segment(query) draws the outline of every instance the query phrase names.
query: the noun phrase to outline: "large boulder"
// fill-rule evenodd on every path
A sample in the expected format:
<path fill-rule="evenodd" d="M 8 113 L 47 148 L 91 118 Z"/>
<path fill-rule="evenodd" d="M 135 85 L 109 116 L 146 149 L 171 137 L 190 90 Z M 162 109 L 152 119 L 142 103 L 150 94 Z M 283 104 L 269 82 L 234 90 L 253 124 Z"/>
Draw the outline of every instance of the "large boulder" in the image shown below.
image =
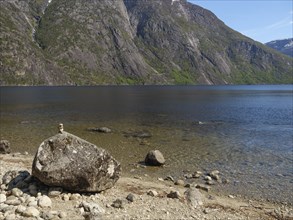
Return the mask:
<path fill-rule="evenodd" d="M 0 140 L 0 154 L 9 154 L 11 151 L 10 146 L 10 142 L 6 140 Z"/>
<path fill-rule="evenodd" d="M 32 169 L 32 175 L 39 179 L 43 183 L 50 186 L 56 186 L 61 187 L 70 191 L 89 192 L 99 192 L 113 187 L 116 182 L 119 178 L 121 170 L 121 165 L 105 150 L 76 136 L 66 132 L 62 128 L 58 134 L 44 141 L 39 147 L 34 159 Z"/>
<path fill-rule="evenodd" d="M 150 150 L 146 156 L 145 161 L 145 162 L 147 165 L 154 166 L 160 166 L 164 164 L 165 162 L 165 160 L 163 154 L 158 150 L 151 150 L 151 152 Z"/>

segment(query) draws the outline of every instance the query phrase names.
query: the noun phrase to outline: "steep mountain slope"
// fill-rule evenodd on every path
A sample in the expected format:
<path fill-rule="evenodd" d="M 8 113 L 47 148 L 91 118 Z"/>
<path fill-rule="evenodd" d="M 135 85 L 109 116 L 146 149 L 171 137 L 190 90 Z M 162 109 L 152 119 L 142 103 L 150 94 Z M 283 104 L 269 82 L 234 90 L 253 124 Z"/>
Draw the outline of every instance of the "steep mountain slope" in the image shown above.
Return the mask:
<path fill-rule="evenodd" d="M 49 2 L 45 0 L 9 0 L 0 2 L 1 10 L 0 20 L 1 24 L 0 41 L 1 54 L 0 77 L 1 85 L 35 85 L 44 84 L 48 85 L 69 84 L 87 85 L 100 84 L 230 84 L 239 83 L 243 84 L 266 83 L 292 83 L 292 59 L 282 55 L 230 29 L 211 12 L 183 0 L 159 0 L 155 1 L 143 0 L 92 0 L 88 1 L 74 0 L 53 0 Z"/>
<path fill-rule="evenodd" d="M 280 52 L 289 56 L 293 57 L 293 38 L 288 38 L 290 39 L 277 40 L 271 41 L 265 44 L 266 45 L 276 50 L 280 51 Z"/>
<path fill-rule="evenodd" d="M 0 2 L 0 72 L 0 85 L 33 85 L 42 84 L 53 85 L 60 84 L 68 84 L 70 80 L 63 71 L 53 62 L 45 58 L 42 51 L 34 40 L 34 28 L 39 15 L 46 4 L 46 2 L 41 3 L 29 1 L 17 1 L 9 0 Z"/>

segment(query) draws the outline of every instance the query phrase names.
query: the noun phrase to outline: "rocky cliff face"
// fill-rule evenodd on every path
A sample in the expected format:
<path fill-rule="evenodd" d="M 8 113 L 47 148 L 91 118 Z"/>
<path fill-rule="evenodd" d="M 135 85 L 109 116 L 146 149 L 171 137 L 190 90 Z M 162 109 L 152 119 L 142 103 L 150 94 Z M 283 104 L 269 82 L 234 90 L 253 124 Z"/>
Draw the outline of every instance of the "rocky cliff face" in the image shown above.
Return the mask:
<path fill-rule="evenodd" d="M 49 2 L 45 0 L 9 0 L 0 2 L 1 42 L 0 48 L 1 68 L 0 79 L 2 85 L 41 85 L 76 84 L 80 85 L 95 84 L 206 84 L 263 83 L 292 83 L 292 59 L 275 52 L 263 45 L 245 37 L 229 28 L 211 12 L 184 0 L 162 0 L 158 1 L 138 0 L 93 0 L 89 1 L 73 0 L 53 0 Z"/>
<path fill-rule="evenodd" d="M 277 40 L 271 41 L 265 44 L 266 45 L 280 52 L 289 56 L 293 57 L 293 38 L 288 38 L 290 39 Z"/>

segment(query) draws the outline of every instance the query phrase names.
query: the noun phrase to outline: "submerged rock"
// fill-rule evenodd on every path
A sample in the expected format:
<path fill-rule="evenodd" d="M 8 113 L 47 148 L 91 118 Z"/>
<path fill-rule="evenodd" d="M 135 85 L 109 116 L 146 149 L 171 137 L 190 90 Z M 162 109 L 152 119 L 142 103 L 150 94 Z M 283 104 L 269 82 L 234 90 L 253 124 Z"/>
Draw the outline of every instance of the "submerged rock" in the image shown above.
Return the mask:
<path fill-rule="evenodd" d="M 97 128 L 93 128 L 87 129 L 94 132 L 105 133 L 110 133 L 113 131 L 109 128 L 105 127 L 101 127 Z"/>
<path fill-rule="evenodd" d="M 132 132 L 125 132 L 124 135 L 126 137 L 141 138 L 139 139 L 150 138 L 152 137 L 152 134 L 150 132 L 146 131 L 136 131 Z"/>
<path fill-rule="evenodd" d="M 160 166 L 164 164 L 165 162 L 165 160 L 163 154 L 158 150 L 152 150 L 146 155 L 145 162 L 147 165 L 156 166 Z"/>
<path fill-rule="evenodd" d="M 32 169 L 32 174 L 42 182 L 47 185 L 52 186 L 58 186 L 71 191 L 88 192 L 99 192 L 113 187 L 116 182 L 119 178 L 121 170 L 121 166 L 119 162 L 114 159 L 107 151 L 95 145 L 62 130 L 56 135 L 44 141 L 39 147 L 34 159 Z"/>
<path fill-rule="evenodd" d="M 0 140 L 0 154 L 9 154 L 11 151 L 10 146 L 10 142 L 6 140 Z"/>

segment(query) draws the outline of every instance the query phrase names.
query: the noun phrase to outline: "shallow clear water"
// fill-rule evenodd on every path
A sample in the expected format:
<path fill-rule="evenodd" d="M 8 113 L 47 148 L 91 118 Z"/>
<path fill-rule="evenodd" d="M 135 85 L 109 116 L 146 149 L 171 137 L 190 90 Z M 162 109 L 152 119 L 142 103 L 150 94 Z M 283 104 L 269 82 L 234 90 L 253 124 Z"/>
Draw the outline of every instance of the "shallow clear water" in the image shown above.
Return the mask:
<path fill-rule="evenodd" d="M 293 155 L 292 151 L 293 141 L 293 97 L 293 85 L 280 85 L 278 86 L 148 86 L 114 87 L 110 86 L 92 87 L 0 87 L 1 96 L 1 104 L 0 133 L 1 139 L 7 139 L 11 142 L 13 151 L 28 151 L 33 154 L 42 141 L 56 133 L 58 123 L 62 122 L 66 130 L 108 150 L 116 158 L 122 163 L 124 172 L 131 175 L 146 173 L 152 177 L 164 177 L 171 174 L 178 177 L 186 170 L 194 171 L 198 170 L 209 171 L 215 169 L 220 170 L 223 176 L 230 180 L 230 184 L 214 186 L 214 190 L 246 196 L 292 203 L 293 169 Z M 151 149 L 160 149 L 168 161 L 165 168 L 154 168 L 138 169 L 130 174 L 130 170 L 134 168 L 132 164 L 144 160 L 145 155 Z M 137 138 L 127 138 L 123 134 L 134 131 L 149 131 L 153 137 L 144 140 Z M 89 132 L 86 128 L 104 126 L 111 128 L 114 132 L 110 134 L 104 134 Z"/>

